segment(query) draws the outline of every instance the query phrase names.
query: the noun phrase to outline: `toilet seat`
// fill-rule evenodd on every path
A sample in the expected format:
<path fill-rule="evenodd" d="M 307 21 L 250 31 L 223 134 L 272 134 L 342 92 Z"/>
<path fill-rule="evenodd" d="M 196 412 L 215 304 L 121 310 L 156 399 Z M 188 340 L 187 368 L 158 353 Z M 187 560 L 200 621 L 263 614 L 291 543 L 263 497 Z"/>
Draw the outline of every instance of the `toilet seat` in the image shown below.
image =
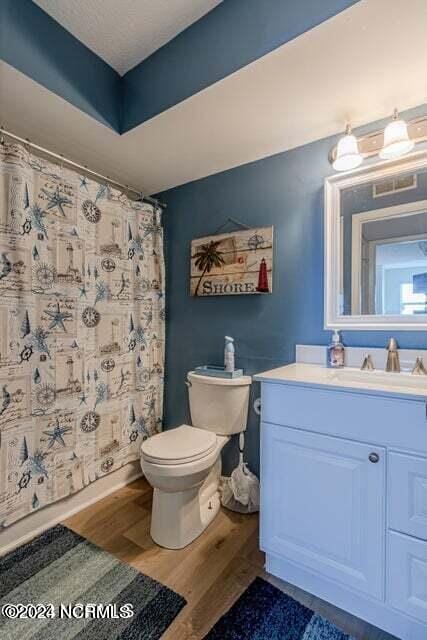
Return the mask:
<path fill-rule="evenodd" d="M 180 465 L 196 461 L 205 458 L 214 451 L 217 445 L 217 437 L 215 433 L 202 429 L 183 424 L 179 427 L 163 432 L 152 437 L 145 441 L 141 447 L 141 452 L 144 459 L 149 463 L 161 465 Z"/>

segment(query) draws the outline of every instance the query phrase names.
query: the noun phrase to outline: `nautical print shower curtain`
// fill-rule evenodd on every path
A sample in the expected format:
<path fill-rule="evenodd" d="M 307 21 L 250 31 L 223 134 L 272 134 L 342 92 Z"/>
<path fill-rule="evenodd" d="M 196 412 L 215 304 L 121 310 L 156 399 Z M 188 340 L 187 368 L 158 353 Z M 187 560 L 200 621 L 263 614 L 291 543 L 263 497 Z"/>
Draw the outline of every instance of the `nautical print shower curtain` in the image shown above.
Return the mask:
<path fill-rule="evenodd" d="M 6 527 L 24 516 L 80 490 L 91 482 L 138 458 L 141 441 L 161 429 L 162 416 L 164 348 L 164 279 L 163 242 L 160 212 L 148 204 L 132 201 L 118 191 L 33 155 L 21 145 L 5 142 L 0 147 L 0 525 Z"/>

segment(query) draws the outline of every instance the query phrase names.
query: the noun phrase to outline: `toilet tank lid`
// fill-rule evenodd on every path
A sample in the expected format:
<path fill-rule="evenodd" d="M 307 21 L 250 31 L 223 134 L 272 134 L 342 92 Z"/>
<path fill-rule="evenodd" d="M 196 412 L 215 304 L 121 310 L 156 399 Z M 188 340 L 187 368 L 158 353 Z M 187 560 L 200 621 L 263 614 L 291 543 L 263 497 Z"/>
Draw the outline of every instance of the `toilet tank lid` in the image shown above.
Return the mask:
<path fill-rule="evenodd" d="M 196 381 L 199 383 L 210 385 L 235 386 L 248 386 L 251 384 L 252 380 L 251 376 L 242 376 L 235 378 L 223 378 L 211 376 L 205 376 L 198 374 L 193 371 L 189 371 L 187 375 L 189 381 Z"/>

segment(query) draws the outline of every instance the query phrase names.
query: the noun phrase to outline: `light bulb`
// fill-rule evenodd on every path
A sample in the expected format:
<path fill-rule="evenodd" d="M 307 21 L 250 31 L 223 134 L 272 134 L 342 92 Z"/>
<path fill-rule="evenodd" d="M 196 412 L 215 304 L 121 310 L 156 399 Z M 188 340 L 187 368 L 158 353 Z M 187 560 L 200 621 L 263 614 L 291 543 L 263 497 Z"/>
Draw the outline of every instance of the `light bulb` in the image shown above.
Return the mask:
<path fill-rule="evenodd" d="M 393 119 L 386 127 L 384 131 L 384 144 L 379 153 L 380 158 L 385 159 L 392 159 L 397 158 L 411 151 L 414 146 L 414 142 L 409 137 L 406 122 L 399 118 L 397 109 L 395 109 Z"/>
<path fill-rule="evenodd" d="M 338 142 L 336 152 L 336 157 L 333 163 L 333 168 L 337 171 L 344 171 L 353 169 L 357 167 L 362 163 L 363 159 L 362 155 L 359 152 L 357 138 L 352 134 L 350 125 L 347 125 L 346 129 L 346 133 Z"/>

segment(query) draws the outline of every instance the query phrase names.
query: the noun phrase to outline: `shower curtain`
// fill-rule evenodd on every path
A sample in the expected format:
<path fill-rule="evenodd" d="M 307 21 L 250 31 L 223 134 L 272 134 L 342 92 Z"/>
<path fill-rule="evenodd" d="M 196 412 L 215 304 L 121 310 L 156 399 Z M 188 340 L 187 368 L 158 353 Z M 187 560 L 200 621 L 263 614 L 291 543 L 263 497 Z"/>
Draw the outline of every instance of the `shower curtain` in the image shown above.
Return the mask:
<path fill-rule="evenodd" d="M 93 481 L 138 458 L 141 441 L 160 430 L 162 419 L 164 349 L 164 277 L 163 242 L 160 212 L 148 204 L 132 201 L 120 192 L 34 155 L 21 145 L 4 141 L 0 149 L 0 529 L 45 506 L 78 491 Z"/>

